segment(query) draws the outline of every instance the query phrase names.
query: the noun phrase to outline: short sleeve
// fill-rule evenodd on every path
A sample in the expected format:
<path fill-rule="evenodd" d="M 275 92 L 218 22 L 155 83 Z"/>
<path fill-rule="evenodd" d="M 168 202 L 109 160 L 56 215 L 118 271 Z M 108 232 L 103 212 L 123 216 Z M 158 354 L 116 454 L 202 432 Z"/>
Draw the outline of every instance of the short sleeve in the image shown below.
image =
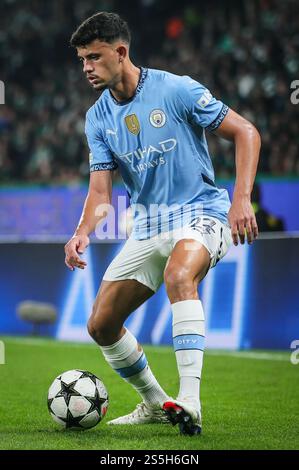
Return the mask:
<path fill-rule="evenodd" d="M 217 129 L 225 117 L 229 109 L 227 105 L 213 97 L 210 91 L 200 83 L 187 76 L 182 77 L 179 95 L 187 111 L 188 117 L 192 124 L 200 126 L 208 130 L 213 130 Z"/>
<path fill-rule="evenodd" d="M 90 116 L 88 111 L 86 116 L 85 131 L 90 151 L 89 159 L 90 165 L 90 172 L 105 170 L 113 170 L 117 168 L 117 164 L 110 150 L 105 143 L 101 135 L 100 129 L 98 129 L 93 121 Z"/>

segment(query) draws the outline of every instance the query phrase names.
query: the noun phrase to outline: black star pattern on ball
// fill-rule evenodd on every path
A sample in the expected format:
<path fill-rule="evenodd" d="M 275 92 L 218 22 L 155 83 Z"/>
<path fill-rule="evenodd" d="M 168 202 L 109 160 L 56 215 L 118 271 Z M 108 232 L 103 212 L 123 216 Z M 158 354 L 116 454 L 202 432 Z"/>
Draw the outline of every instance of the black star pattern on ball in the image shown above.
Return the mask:
<path fill-rule="evenodd" d="M 74 387 L 77 381 L 77 380 L 69 384 L 65 384 L 65 383 L 61 381 L 61 388 L 60 392 L 56 395 L 56 398 L 60 397 L 64 397 L 66 403 L 68 406 L 71 396 L 81 396 L 81 394 L 75 390 L 74 390 L 73 386 Z"/>
<path fill-rule="evenodd" d="M 97 387 L 97 377 L 93 374 L 87 371 L 77 370 L 83 374 L 74 381 L 69 384 L 64 383 L 61 379 L 61 376 L 57 378 L 60 379 L 61 388 L 54 398 L 48 400 L 48 407 L 51 413 L 51 404 L 55 398 L 63 397 L 65 402 L 68 408 L 70 400 L 72 396 L 82 396 L 90 403 L 90 407 L 87 414 L 77 417 L 73 417 L 69 409 L 67 409 L 67 414 L 66 418 L 59 418 L 66 423 L 66 429 L 80 429 L 85 428 L 80 423 L 83 418 L 87 415 L 91 413 L 96 410 L 99 416 L 98 423 L 101 419 L 102 413 L 101 411 L 102 405 L 108 399 L 100 397 L 98 388 Z M 74 389 L 75 386 L 78 380 L 89 377 L 95 385 L 95 393 L 94 397 L 88 397 L 81 394 Z"/>

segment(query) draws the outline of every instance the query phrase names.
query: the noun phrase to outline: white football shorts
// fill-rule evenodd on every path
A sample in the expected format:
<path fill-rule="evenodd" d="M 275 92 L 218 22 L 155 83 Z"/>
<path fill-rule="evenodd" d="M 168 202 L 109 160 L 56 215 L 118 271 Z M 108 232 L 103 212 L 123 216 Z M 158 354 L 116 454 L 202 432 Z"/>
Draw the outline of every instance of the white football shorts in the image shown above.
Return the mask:
<path fill-rule="evenodd" d="M 137 240 L 130 236 L 118 254 L 109 265 L 103 277 L 104 281 L 115 281 L 129 279 L 134 279 L 156 292 L 163 282 L 163 276 L 167 261 L 171 253 L 177 242 L 183 239 L 189 239 L 196 240 L 206 247 L 210 255 L 210 268 L 215 266 L 218 261 L 227 253 L 229 247 L 232 243 L 231 231 L 228 225 L 224 224 L 214 217 L 206 216 L 201 216 L 192 223 L 181 228 L 168 232 L 164 232 L 151 238 L 142 240 Z M 186 249 L 188 249 L 188 243 L 186 240 Z"/>

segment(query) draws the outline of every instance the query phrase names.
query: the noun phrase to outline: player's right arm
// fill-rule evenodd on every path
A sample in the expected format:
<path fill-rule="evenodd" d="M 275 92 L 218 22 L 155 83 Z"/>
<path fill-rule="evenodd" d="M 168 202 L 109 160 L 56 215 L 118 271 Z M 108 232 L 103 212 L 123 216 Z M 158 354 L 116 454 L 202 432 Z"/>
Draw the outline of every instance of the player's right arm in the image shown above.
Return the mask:
<path fill-rule="evenodd" d="M 86 262 L 81 259 L 79 255 L 83 253 L 86 248 L 89 244 L 89 234 L 94 231 L 97 224 L 106 217 L 107 213 L 106 209 L 111 202 L 112 186 L 112 171 L 108 170 L 96 171 L 91 173 L 90 178 L 89 190 L 84 205 L 81 217 L 78 225 L 73 236 L 65 246 L 65 263 L 72 271 L 76 267 L 82 269 L 86 266 Z"/>
<path fill-rule="evenodd" d="M 89 234 L 94 231 L 97 224 L 107 216 L 108 209 L 107 204 L 110 207 L 112 190 L 112 170 L 116 169 L 117 165 L 110 150 L 107 146 L 102 135 L 100 116 L 96 112 L 93 106 L 87 113 L 86 118 L 85 132 L 90 150 L 90 178 L 89 189 L 80 220 L 73 236 L 65 246 L 65 263 L 72 271 L 76 267 L 83 269 L 87 265 L 80 257 L 89 243 Z"/>

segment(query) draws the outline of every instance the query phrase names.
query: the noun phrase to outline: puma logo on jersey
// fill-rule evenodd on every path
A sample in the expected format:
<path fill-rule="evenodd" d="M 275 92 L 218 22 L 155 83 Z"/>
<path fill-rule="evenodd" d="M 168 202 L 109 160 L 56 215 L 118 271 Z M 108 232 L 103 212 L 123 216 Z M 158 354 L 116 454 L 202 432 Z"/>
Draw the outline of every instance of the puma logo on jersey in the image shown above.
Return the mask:
<path fill-rule="evenodd" d="M 117 135 L 117 130 L 115 131 L 111 129 L 106 129 L 106 134 L 109 135 L 109 134 L 112 135 Z"/>

